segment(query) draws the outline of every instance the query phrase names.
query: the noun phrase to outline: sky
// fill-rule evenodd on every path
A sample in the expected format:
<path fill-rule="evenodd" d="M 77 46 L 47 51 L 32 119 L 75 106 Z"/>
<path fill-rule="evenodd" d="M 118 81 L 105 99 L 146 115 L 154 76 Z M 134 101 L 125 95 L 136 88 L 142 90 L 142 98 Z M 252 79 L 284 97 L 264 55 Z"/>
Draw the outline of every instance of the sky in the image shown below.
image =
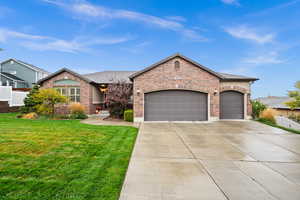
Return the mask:
<path fill-rule="evenodd" d="M 292 90 L 295 82 L 300 79 L 300 0 L 164 0 L 65 0 L 0 0 L 0 48 L 5 50 L 0 52 L 0 60 L 15 58 L 35 65 L 51 72 L 66 67 L 82 74 L 107 70 L 140 70 L 166 57 L 178 52 L 215 71 L 255 77 L 261 79 L 252 85 L 252 97 L 273 96 L 285 96 L 288 90 Z"/>

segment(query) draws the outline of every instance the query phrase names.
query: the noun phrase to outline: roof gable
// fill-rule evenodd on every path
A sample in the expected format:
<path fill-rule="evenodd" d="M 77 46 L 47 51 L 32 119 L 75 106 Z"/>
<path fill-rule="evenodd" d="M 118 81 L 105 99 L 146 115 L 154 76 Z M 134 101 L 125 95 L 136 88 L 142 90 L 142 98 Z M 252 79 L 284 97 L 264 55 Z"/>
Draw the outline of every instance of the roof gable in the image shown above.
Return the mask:
<path fill-rule="evenodd" d="M 89 79 L 88 78 L 81 75 L 67 68 L 63 68 L 55 72 L 44 78 L 39 80 L 37 83 L 37 84 L 41 84 L 45 81 L 50 79 L 64 72 L 67 72 L 87 82 L 88 83 L 93 83 L 93 81 Z"/>
<path fill-rule="evenodd" d="M 148 67 L 129 76 L 130 79 L 132 80 L 136 77 L 146 72 L 151 70 L 156 67 L 169 61 L 173 59 L 178 57 L 186 61 L 191 63 L 195 66 L 213 75 L 222 80 L 227 81 L 255 81 L 259 79 L 250 77 L 235 75 L 231 74 L 219 73 L 212 70 L 187 57 L 181 54 L 177 53 L 166 58 L 161 60 L 158 62 L 153 64 Z"/>
<path fill-rule="evenodd" d="M 219 73 L 215 72 L 212 70 L 198 63 L 197 62 L 178 53 L 176 53 L 166 58 L 159 61 L 160 62 L 155 63 L 144 69 L 133 74 L 128 78 L 133 79 L 138 76 L 146 72 L 151 70 L 156 67 L 169 61 L 173 59 L 178 57 L 185 60 L 186 61 L 191 63 L 197 67 L 198 67 L 207 72 L 221 79 L 222 79 L 222 77 Z"/>
<path fill-rule="evenodd" d="M 42 69 L 38 67 L 31 64 L 29 64 L 25 62 L 15 59 L 11 58 L 12 59 L 9 59 L 5 61 L 4 61 L 0 64 L 8 63 L 6 62 L 13 61 L 34 71 L 42 72 L 47 74 L 51 74 L 45 70 Z"/>

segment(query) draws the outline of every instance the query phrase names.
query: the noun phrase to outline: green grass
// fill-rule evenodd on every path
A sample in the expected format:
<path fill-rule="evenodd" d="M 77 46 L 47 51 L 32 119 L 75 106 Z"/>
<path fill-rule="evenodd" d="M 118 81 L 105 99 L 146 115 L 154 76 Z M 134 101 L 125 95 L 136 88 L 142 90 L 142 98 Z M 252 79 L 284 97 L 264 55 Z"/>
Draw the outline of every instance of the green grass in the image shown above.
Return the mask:
<path fill-rule="evenodd" d="M 284 127 L 282 126 L 280 126 L 269 121 L 261 118 L 256 120 L 257 121 L 267 125 L 274 127 L 279 128 L 292 133 L 300 134 L 300 131 L 298 130 L 293 129 Z"/>
<path fill-rule="evenodd" d="M 47 119 L 36 120 L 16 119 L 16 114 L 0 114 L 0 200 L 46 200 L 50 199 L 61 200 L 79 200 L 83 199 L 112 200 L 117 200 L 121 189 L 134 143 L 137 133 L 137 129 L 132 127 L 112 126 L 99 126 L 82 124 L 77 120 L 45 120 Z"/>

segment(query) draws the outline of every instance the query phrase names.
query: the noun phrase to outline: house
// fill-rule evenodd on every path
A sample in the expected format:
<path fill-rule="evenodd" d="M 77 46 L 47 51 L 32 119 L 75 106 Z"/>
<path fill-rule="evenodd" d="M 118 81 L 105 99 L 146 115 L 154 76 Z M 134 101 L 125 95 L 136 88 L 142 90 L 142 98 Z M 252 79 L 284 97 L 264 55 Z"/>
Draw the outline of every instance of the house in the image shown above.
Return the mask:
<path fill-rule="evenodd" d="M 49 75 L 50 73 L 40 68 L 35 66 L 16 59 L 9 59 L 1 63 L 0 74 L 0 86 L 11 86 L 14 88 L 32 88 L 33 84 L 37 83 L 37 81 Z"/>
<path fill-rule="evenodd" d="M 143 121 L 206 121 L 222 119 L 246 119 L 250 117 L 251 113 L 250 94 L 251 96 L 251 84 L 258 79 L 249 77 L 222 73 L 218 73 L 180 54 L 174 54 L 138 72 L 126 71 L 109 71 L 83 75 L 78 74 L 68 69 L 64 68 L 46 77 L 38 82 L 43 88 L 55 88 L 63 94 L 70 97 L 71 101 L 79 102 L 85 106 L 88 114 L 95 113 L 97 108 L 101 106 L 105 100 L 105 91 L 110 84 L 114 84 L 116 81 L 123 80 L 133 84 L 133 97 L 134 119 L 136 122 Z"/>
<path fill-rule="evenodd" d="M 266 105 L 267 107 L 275 109 L 279 115 L 288 117 L 289 116 L 295 114 L 300 115 L 300 108 L 297 108 L 293 110 L 290 109 L 285 103 L 293 100 L 294 99 L 286 96 L 267 96 L 269 97 L 265 97 L 257 98 L 256 100 Z"/>

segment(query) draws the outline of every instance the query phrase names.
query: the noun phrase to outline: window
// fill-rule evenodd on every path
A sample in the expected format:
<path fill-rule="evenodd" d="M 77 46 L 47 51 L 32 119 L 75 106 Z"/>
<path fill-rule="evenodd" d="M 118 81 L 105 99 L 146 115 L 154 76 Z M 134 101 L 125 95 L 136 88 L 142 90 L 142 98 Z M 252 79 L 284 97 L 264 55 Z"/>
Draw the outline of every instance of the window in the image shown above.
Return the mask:
<path fill-rule="evenodd" d="M 60 79 L 62 80 L 58 80 L 54 82 L 54 85 L 57 86 L 79 86 L 80 84 L 80 82 L 74 80 L 68 79 Z"/>
<path fill-rule="evenodd" d="M 180 62 L 179 61 L 175 61 L 174 66 L 175 66 L 175 70 L 178 71 L 180 68 Z"/>
<path fill-rule="evenodd" d="M 71 102 L 80 102 L 80 88 L 76 87 L 56 87 L 58 88 L 54 88 L 62 95 L 68 97 Z"/>
<path fill-rule="evenodd" d="M 80 88 L 70 88 L 70 101 L 75 102 L 80 102 Z"/>

